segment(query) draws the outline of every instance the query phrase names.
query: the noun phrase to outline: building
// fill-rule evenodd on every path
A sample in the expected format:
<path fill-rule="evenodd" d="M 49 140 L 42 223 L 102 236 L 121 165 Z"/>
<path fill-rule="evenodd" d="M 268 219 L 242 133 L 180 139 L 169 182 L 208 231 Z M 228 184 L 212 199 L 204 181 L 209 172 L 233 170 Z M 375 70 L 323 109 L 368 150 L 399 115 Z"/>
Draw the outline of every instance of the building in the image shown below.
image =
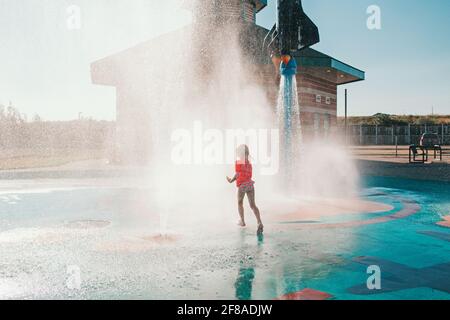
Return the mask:
<path fill-rule="evenodd" d="M 152 94 L 152 99 L 146 98 L 152 92 L 158 92 L 170 82 L 169 76 L 177 73 L 177 78 L 183 78 L 185 83 L 190 86 L 184 99 L 190 99 L 189 95 L 201 95 L 202 88 L 190 84 L 203 83 L 207 81 L 190 81 L 190 79 L 201 77 L 206 79 L 214 67 L 214 62 L 222 60 L 224 48 L 236 42 L 241 49 L 244 57 L 246 72 L 253 75 L 251 80 L 264 89 L 271 104 L 275 107 L 278 93 L 279 77 L 269 58 L 262 50 L 264 39 L 269 30 L 256 25 L 256 14 L 267 6 L 267 0 L 187 0 L 185 5 L 192 9 L 194 21 L 191 26 L 164 35 L 92 63 L 91 68 L 92 82 L 96 84 L 116 87 L 117 98 L 117 142 L 119 159 L 127 161 L 133 155 L 142 160 L 148 159 L 151 152 L 147 147 L 151 138 L 147 121 L 152 117 L 150 103 L 156 104 L 160 103 Z M 326 133 L 332 125 L 336 123 L 337 111 L 337 86 L 357 81 L 363 80 L 365 76 L 364 72 L 313 49 L 305 49 L 295 57 L 299 67 L 297 78 L 302 124 L 306 131 L 313 127 L 314 134 Z M 185 56 L 180 61 L 189 61 L 189 68 L 182 67 L 180 62 L 174 61 L 171 51 Z"/>

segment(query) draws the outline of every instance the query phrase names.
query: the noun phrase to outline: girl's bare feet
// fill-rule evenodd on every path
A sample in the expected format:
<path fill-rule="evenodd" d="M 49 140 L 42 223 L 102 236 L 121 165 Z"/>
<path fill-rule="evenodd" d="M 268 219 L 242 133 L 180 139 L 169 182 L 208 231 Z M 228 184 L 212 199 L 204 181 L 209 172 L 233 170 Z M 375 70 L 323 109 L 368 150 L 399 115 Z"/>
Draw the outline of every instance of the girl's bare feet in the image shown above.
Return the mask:
<path fill-rule="evenodd" d="M 237 224 L 238 224 L 238 226 L 242 227 L 246 227 L 246 225 L 244 221 L 240 220 L 239 220 Z"/>
<path fill-rule="evenodd" d="M 257 233 L 259 235 L 263 234 L 264 228 L 263 224 L 259 224 L 258 226 Z"/>

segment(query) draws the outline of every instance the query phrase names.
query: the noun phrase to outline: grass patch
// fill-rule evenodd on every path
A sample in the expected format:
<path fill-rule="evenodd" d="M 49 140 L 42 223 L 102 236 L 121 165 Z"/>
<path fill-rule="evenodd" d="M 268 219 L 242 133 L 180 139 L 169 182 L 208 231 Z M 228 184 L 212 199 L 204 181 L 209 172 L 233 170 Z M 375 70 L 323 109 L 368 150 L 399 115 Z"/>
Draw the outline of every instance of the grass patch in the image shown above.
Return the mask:
<path fill-rule="evenodd" d="M 102 150 L 76 150 L 70 149 L 48 150 L 36 150 L 19 149 L 15 150 L 9 150 L 6 152 L 1 152 L 0 159 L 0 170 L 30 169 L 39 168 L 45 168 L 61 166 L 73 162 L 91 160 L 102 159 L 106 157 L 106 153 Z"/>

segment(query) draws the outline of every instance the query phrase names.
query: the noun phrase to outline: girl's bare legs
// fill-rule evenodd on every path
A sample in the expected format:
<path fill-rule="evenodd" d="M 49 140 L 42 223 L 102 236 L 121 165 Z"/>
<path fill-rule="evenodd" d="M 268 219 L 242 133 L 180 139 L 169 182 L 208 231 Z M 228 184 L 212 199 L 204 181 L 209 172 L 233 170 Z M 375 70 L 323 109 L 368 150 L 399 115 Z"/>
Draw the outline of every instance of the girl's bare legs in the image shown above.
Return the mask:
<path fill-rule="evenodd" d="M 256 205 L 255 200 L 255 191 L 253 188 L 251 191 L 247 192 L 248 199 L 250 206 L 254 213 L 257 220 L 258 226 L 258 233 L 262 233 L 263 231 L 263 223 L 262 223 L 259 209 Z"/>
<path fill-rule="evenodd" d="M 245 222 L 244 213 L 244 208 L 243 203 L 245 195 L 245 192 L 242 191 L 240 187 L 238 190 L 238 205 L 239 215 L 241 220 L 240 222 L 240 226 L 244 227 L 246 226 Z"/>

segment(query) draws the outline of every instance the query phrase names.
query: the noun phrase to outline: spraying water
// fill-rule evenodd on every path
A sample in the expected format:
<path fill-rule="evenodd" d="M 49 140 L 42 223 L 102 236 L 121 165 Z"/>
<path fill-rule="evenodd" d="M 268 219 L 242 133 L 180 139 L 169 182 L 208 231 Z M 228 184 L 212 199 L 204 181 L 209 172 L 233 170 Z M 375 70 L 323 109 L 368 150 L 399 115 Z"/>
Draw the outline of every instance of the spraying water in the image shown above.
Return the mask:
<path fill-rule="evenodd" d="M 297 64 L 295 58 L 285 55 L 280 63 L 280 84 L 277 107 L 278 126 L 280 131 L 280 158 L 281 190 L 287 196 L 324 202 L 331 199 L 344 198 L 351 201 L 357 193 L 358 185 L 358 174 L 353 161 L 347 153 L 344 147 L 338 142 L 326 137 L 317 137 L 312 141 L 304 142 L 302 133 L 300 108 L 296 77 L 297 73 Z M 335 170 L 328 170 L 333 166 Z"/>
<path fill-rule="evenodd" d="M 208 275 L 204 280 L 206 297 L 215 297 L 206 290 L 217 290 L 211 283 L 222 284 L 220 274 L 229 275 L 236 261 L 259 259 L 257 252 L 250 251 L 244 235 L 236 255 L 236 228 L 232 222 L 237 214 L 235 188 L 227 185 L 224 177 L 234 169 L 232 164 L 207 165 L 195 162 L 184 166 L 176 166 L 171 159 L 172 143 L 170 134 L 179 129 L 185 130 L 194 156 L 203 156 L 206 150 L 195 148 L 200 139 L 210 145 L 211 138 L 201 134 L 199 139 L 188 130 L 197 120 L 206 128 L 214 128 L 219 135 L 229 128 L 251 129 L 256 128 L 271 129 L 274 121 L 272 104 L 267 101 L 263 85 L 254 78 L 257 69 L 265 66 L 249 66 L 249 40 L 241 44 L 243 24 L 220 24 L 216 27 L 207 20 L 200 21 L 193 27 L 178 30 L 121 54 L 98 71 L 121 81 L 118 89 L 119 135 L 124 146 L 143 146 L 151 158 L 147 168 L 138 167 L 138 180 L 124 178 L 113 183 L 121 187 L 116 190 L 68 192 L 65 198 L 50 192 L 38 200 L 45 204 L 59 200 L 61 204 L 43 209 L 55 227 L 19 229 L 0 234 L 0 242 L 17 242 L 17 246 L 8 245 L 0 247 L 6 258 L 6 280 L 14 279 L 13 285 L 30 282 L 27 277 L 14 277 L 18 270 L 28 270 L 23 261 L 30 262 L 30 266 L 40 265 L 42 259 L 50 263 L 45 274 L 29 292 L 44 297 L 79 294 L 105 294 L 105 288 L 130 288 L 134 295 L 143 285 L 153 295 L 155 291 L 165 297 L 178 295 L 197 287 L 179 278 L 180 274 L 189 274 L 186 279 L 196 285 L 200 282 L 189 275 L 199 270 L 199 276 Z M 328 196 L 339 196 L 353 189 L 356 174 L 352 163 L 340 146 L 324 147 L 321 142 L 315 144 L 315 150 L 308 146 L 308 153 L 300 153 L 301 139 L 300 113 L 294 63 L 294 58 L 282 68 L 277 115 L 281 132 L 281 169 L 285 179 L 284 185 L 291 185 L 297 194 L 316 196 L 321 205 Z M 264 253 L 270 253 L 257 264 L 271 266 L 275 258 L 277 269 L 291 270 L 291 265 L 283 266 L 279 254 L 296 258 L 292 265 L 300 271 L 296 249 L 303 246 L 305 258 L 313 253 L 314 261 L 319 261 L 331 247 L 346 246 L 350 243 L 348 233 L 337 236 L 328 229 L 324 232 L 296 232 L 292 239 L 301 239 L 297 248 L 286 247 L 286 238 L 282 237 L 277 246 L 277 233 L 273 232 Z M 307 218 L 305 207 L 287 197 L 284 190 L 273 187 L 272 176 L 261 177 L 255 164 L 257 197 L 263 216 L 274 223 L 268 228 L 290 228 L 292 224 L 280 224 L 286 214 L 292 222 Z M 70 292 L 60 287 L 66 275 L 60 268 L 72 260 L 86 271 L 86 284 L 93 283 L 93 287 Z M 36 215 L 32 224 L 40 225 L 41 209 L 33 195 L 23 208 Z M 330 213 L 329 206 L 308 206 L 314 219 Z M 142 154 L 129 147 L 126 157 L 141 160 Z M 168 250 L 164 246 L 179 238 L 183 244 Z M 143 255 L 115 254 L 121 252 L 146 251 Z M 67 227 L 58 227 L 62 219 L 68 219 Z M 109 265 L 111 274 L 103 272 L 105 264 Z M 205 7 L 213 2 L 206 0 L 201 2 Z M 9 220 L 20 225 L 23 220 Z M 198 9 L 199 15 L 209 11 Z M 28 239 L 36 242 L 30 247 Z M 146 237 L 137 237 L 142 231 Z M 266 270 L 273 275 L 272 267 Z M 214 272 L 219 277 L 210 278 Z M 257 154 L 253 147 L 250 153 Z M 34 274 L 35 267 L 28 272 Z"/>
<path fill-rule="evenodd" d="M 284 200 L 275 204 L 273 212 L 282 212 L 288 210 L 285 196 L 293 194 L 299 196 L 305 190 L 327 191 L 342 189 L 342 181 L 340 177 L 325 184 L 328 188 L 314 186 L 327 180 L 323 170 L 315 170 L 318 162 L 311 158 L 314 154 L 300 152 L 302 138 L 296 76 L 296 62 L 294 58 L 281 64 L 281 78 L 276 116 L 273 111 L 273 103 L 267 97 L 261 71 L 271 66 L 258 62 L 257 55 L 261 48 L 262 36 L 256 37 L 259 33 L 265 32 L 248 23 L 241 23 L 236 17 L 224 15 L 235 11 L 216 11 L 209 7 L 209 1 L 194 1 L 199 7 L 193 6 L 194 22 L 190 25 L 138 46 L 110 63 L 115 67 L 117 75 L 111 74 L 111 78 L 121 78 L 124 83 L 118 90 L 120 136 L 124 138 L 122 146 L 133 146 L 124 156 L 139 159 L 140 155 L 134 149 L 144 149 L 149 156 L 148 166 L 141 175 L 148 190 L 146 199 L 147 207 L 137 208 L 142 215 L 138 225 L 154 216 L 160 222 L 150 231 L 163 236 L 174 233 L 184 233 L 203 226 L 220 230 L 223 226 L 223 221 L 234 221 L 237 211 L 235 200 L 235 189 L 226 183 L 225 176 L 233 173 L 233 161 L 207 165 L 200 160 L 212 149 L 223 154 L 223 159 L 234 158 L 228 155 L 228 147 L 214 147 L 215 136 L 225 137 L 227 129 L 254 130 L 258 129 L 273 130 L 275 121 L 280 132 L 280 172 L 274 176 L 263 176 L 254 160 L 254 173 L 260 206 L 268 209 L 263 213 L 269 215 L 270 202 L 275 202 L 275 193 Z M 172 133 L 184 131 L 188 147 L 186 153 L 191 162 L 180 166 L 173 162 L 172 153 L 178 142 L 173 140 Z M 196 133 L 194 123 L 200 123 L 204 129 L 215 129 L 207 133 Z M 325 167 L 337 162 L 327 156 L 320 163 Z M 257 150 L 250 145 L 251 156 L 256 156 Z M 269 156 L 278 162 L 278 152 Z M 350 179 L 354 176 L 347 171 L 343 176 Z M 281 187 L 273 186 L 277 180 L 281 180 Z M 249 141 L 235 142 L 236 146 Z M 307 166 L 301 165 L 301 161 L 308 162 Z M 107 68 L 104 72 L 110 73 L 112 69 Z M 279 150 L 270 146 L 270 151 Z M 310 175 L 316 172 L 320 177 Z M 343 155 L 342 161 L 347 161 Z"/>
<path fill-rule="evenodd" d="M 278 124 L 280 131 L 281 168 L 282 182 L 288 190 L 293 187 L 295 177 L 292 173 L 297 172 L 296 164 L 298 164 L 299 158 L 299 150 L 302 140 L 300 114 L 296 77 L 297 69 L 296 61 L 293 57 L 288 63 L 282 62 L 280 65 L 280 85 L 277 108 Z"/>

